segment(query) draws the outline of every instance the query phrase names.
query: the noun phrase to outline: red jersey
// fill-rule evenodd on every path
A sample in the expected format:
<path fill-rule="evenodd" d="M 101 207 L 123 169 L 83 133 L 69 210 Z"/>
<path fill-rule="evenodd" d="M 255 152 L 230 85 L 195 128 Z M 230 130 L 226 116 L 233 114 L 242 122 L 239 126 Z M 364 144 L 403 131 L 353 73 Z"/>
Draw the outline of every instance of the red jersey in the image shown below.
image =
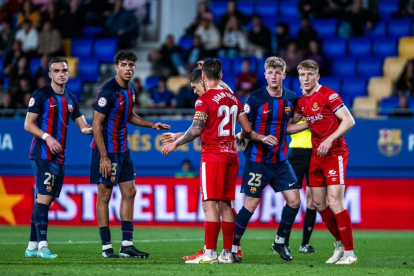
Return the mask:
<path fill-rule="evenodd" d="M 310 96 L 304 95 L 299 98 L 295 111 L 295 113 L 304 117 L 308 123 L 312 136 L 312 143 L 313 155 L 317 157 L 317 150 L 322 141 L 323 141 L 339 128 L 341 121 L 335 114 L 340 108 L 344 107 L 344 104 L 337 92 L 325 86 L 321 86 Z M 349 150 L 343 136 L 333 142 L 331 147 L 329 150 L 327 155 L 340 155 Z"/>
<path fill-rule="evenodd" d="M 235 95 L 226 89 L 216 88 L 207 90 L 203 95 L 199 97 L 195 104 L 195 109 L 196 113 L 194 120 L 205 120 L 205 127 L 201 135 L 201 143 L 202 147 L 201 154 L 201 162 L 208 162 L 231 163 L 238 163 L 238 156 L 234 138 L 236 122 L 239 115 L 244 114 L 244 110 L 241 102 Z M 200 116 L 200 112 L 204 112 L 207 116 L 207 119 Z"/>

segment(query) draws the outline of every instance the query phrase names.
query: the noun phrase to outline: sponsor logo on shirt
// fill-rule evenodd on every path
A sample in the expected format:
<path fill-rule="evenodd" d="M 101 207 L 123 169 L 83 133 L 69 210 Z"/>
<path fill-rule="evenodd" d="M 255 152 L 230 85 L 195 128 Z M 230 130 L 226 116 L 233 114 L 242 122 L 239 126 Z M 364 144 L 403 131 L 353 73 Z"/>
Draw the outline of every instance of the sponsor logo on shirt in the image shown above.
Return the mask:
<path fill-rule="evenodd" d="M 315 116 L 309 116 L 305 117 L 305 120 L 309 122 L 309 120 L 312 124 L 313 123 L 316 121 L 321 120 L 323 119 L 323 115 L 319 113 L 320 114 L 318 114 Z"/>
<path fill-rule="evenodd" d="M 202 104 L 202 100 L 198 100 L 195 102 L 195 106 L 198 106 Z"/>
<path fill-rule="evenodd" d="M 336 101 L 335 100 L 339 99 L 339 95 L 337 94 L 332 94 L 332 96 L 331 94 L 329 98 L 330 102 Z"/>

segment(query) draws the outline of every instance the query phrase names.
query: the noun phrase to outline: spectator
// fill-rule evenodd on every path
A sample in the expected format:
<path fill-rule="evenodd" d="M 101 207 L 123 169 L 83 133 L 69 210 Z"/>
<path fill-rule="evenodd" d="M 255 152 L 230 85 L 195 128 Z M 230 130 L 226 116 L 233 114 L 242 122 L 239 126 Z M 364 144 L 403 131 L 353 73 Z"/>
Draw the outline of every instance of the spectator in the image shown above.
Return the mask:
<path fill-rule="evenodd" d="M 187 70 L 188 72 L 192 72 L 197 66 L 197 62 L 208 56 L 207 55 L 204 46 L 202 45 L 200 36 L 196 35 L 193 38 L 193 45 L 187 52 L 187 54 L 185 58 Z"/>
<path fill-rule="evenodd" d="M 3 73 L 7 75 L 8 74 L 10 74 L 10 72 L 13 66 L 17 66 L 17 64 L 20 58 L 24 57 L 25 55 L 22 50 L 22 42 L 18 40 L 17 40 L 15 41 L 14 41 L 12 46 L 12 50 L 8 52 L 5 58 L 4 64 L 3 66 L 4 68 Z"/>
<path fill-rule="evenodd" d="M 1 57 L 5 57 L 10 50 L 11 50 L 13 42 L 13 39 L 15 35 L 13 29 L 12 31 L 10 21 L 6 20 L 2 22 L 2 23 L 0 31 L 0 55 Z"/>
<path fill-rule="evenodd" d="M 49 56 L 46 54 L 41 55 L 40 66 L 36 71 L 32 79 L 33 79 L 33 83 L 32 86 L 36 86 L 36 83 L 37 85 L 39 79 L 43 77 L 47 79 L 45 80 L 50 80 L 49 73 Z"/>
<path fill-rule="evenodd" d="M 41 17 L 39 12 L 35 10 L 31 1 L 29 0 L 25 0 L 22 4 L 22 10 L 18 18 L 17 23 L 20 27 L 25 21 L 29 20 L 33 28 L 38 28 L 40 23 Z"/>
<path fill-rule="evenodd" d="M 194 108 L 195 104 L 196 101 L 198 97 L 194 92 L 188 81 L 188 84 L 180 88 L 177 98 L 177 107 L 180 108 Z"/>
<path fill-rule="evenodd" d="M 36 89 L 39 89 L 49 84 L 49 82 L 50 78 L 47 78 L 43 76 L 39 78 L 38 77 L 36 85 Z"/>
<path fill-rule="evenodd" d="M 253 27 L 248 33 L 248 39 L 251 46 L 250 52 L 258 58 L 262 58 L 265 56 L 270 55 L 271 51 L 272 44 L 271 39 L 271 35 L 270 31 L 267 27 L 262 24 L 260 15 L 255 15 L 252 19 L 252 23 Z"/>
<path fill-rule="evenodd" d="M 59 16 L 58 11 L 56 5 L 54 1 L 50 1 L 46 6 L 46 8 L 45 10 L 41 12 L 41 25 L 43 28 L 44 23 L 49 21 L 54 27 L 58 29 L 60 28 L 59 23 Z"/>
<path fill-rule="evenodd" d="M 286 74 L 296 76 L 297 74 L 297 66 L 300 62 L 304 60 L 304 56 L 302 51 L 298 49 L 297 44 L 296 42 L 292 41 L 288 44 L 287 49 L 287 50 L 281 52 L 280 56 L 286 63 Z"/>
<path fill-rule="evenodd" d="M 196 177 L 196 173 L 193 171 L 191 161 L 187 159 L 186 159 L 182 161 L 181 166 L 181 171 L 176 173 L 175 176 L 175 177 L 180 178 L 192 178 Z"/>
<path fill-rule="evenodd" d="M 85 13 L 85 25 L 88 26 L 99 26 L 99 27 L 104 25 L 106 17 L 110 14 L 111 7 L 108 4 L 109 1 L 95 0 L 83 0 L 83 6 Z"/>
<path fill-rule="evenodd" d="M 305 50 L 307 49 L 311 40 L 318 41 L 318 37 L 317 33 L 314 28 L 310 25 L 309 20 L 308 18 L 304 17 L 301 20 L 301 23 L 302 27 L 298 32 L 297 37 L 298 45 L 300 49 Z"/>
<path fill-rule="evenodd" d="M 329 18 L 342 18 L 343 16 L 344 11 L 352 4 L 352 0 L 329 0 L 325 3 L 321 13 L 320 12 L 320 17 Z"/>
<path fill-rule="evenodd" d="M 371 30 L 378 17 L 368 10 L 364 9 L 362 0 L 354 0 L 352 6 L 348 10 L 345 15 L 345 19 L 350 25 L 352 31 L 352 35 L 356 37 L 360 37 L 364 35 L 364 30 L 366 29 Z"/>
<path fill-rule="evenodd" d="M 143 88 L 140 78 L 136 77 L 133 80 L 133 82 L 135 90 L 135 94 L 136 98 L 135 103 L 138 108 L 148 108 L 152 107 L 152 101 L 149 92 Z"/>
<path fill-rule="evenodd" d="M 211 13 L 207 13 L 203 15 L 201 22 L 201 23 L 194 34 L 200 36 L 202 42 L 205 49 L 206 49 L 207 55 L 212 57 L 215 56 L 220 45 L 221 38 L 220 33 L 216 27 L 213 22 L 213 16 Z"/>
<path fill-rule="evenodd" d="M 307 51 L 307 55 L 306 59 L 309 59 L 314 61 L 318 63 L 319 65 L 319 73 L 323 75 L 326 73 L 324 58 L 322 53 L 320 49 L 319 43 L 315 40 L 311 40 L 310 42 L 309 40 L 309 45 Z"/>
<path fill-rule="evenodd" d="M 396 91 L 397 91 L 396 95 L 400 96 L 413 97 L 414 95 L 414 61 L 410 60 L 406 65 L 403 72 L 397 81 L 396 86 Z"/>
<path fill-rule="evenodd" d="M 401 16 L 410 16 L 414 15 L 414 1 L 410 0 L 400 0 L 399 3 L 399 9 L 398 15 Z"/>
<path fill-rule="evenodd" d="M 115 0 L 114 8 L 108 17 L 105 23 L 106 34 L 111 37 L 117 37 L 120 39 L 119 46 L 122 50 L 130 47 L 135 44 L 138 37 L 138 24 L 137 20 L 132 12 L 124 9 L 122 5 L 123 5 L 123 0 Z"/>
<path fill-rule="evenodd" d="M 16 91 L 11 91 L 11 96 L 15 104 L 15 108 L 20 109 L 27 108 L 28 106 L 28 102 L 32 93 L 32 90 L 30 84 L 30 76 L 28 75 L 26 76 L 22 76 L 19 81 L 19 85 Z M 29 99 L 27 99 L 27 95 L 29 95 Z"/>
<path fill-rule="evenodd" d="M 166 86 L 166 83 L 167 79 L 162 77 L 161 77 L 158 84 L 158 87 L 154 88 L 152 92 L 151 93 L 151 98 L 153 102 L 153 106 L 156 108 L 167 108 L 176 107 L 176 101 L 175 96 L 172 91 L 168 90 Z"/>
<path fill-rule="evenodd" d="M 397 118 L 406 117 L 413 117 L 413 112 L 409 109 L 408 108 L 408 100 L 406 95 L 400 95 L 399 98 L 399 104 L 398 108 L 390 112 L 389 117 L 399 117 Z"/>
<path fill-rule="evenodd" d="M 225 57 L 234 58 L 240 55 L 244 55 L 247 48 L 247 42 L 243 32 L 240 27 L 236 16 L 230 16 L 225 27 L 223 37 L 223 47 L 219 50 L 218 57 Z"/>
<path fill-rule="evenodd" d="M 250 19 L 250 18 L 237 9 L 236 2 L 235 0 L 229 0 L 227 6 L 227 11 L 221 17 L 220 25 L 220 29 L 224 30 L 225 27 L 232 16 L 235 16 L 237 20 L 239 25 L 244 25 L 248 23 Z"/>
<path fill-rule="evenodd" d="M 166 39 L 160 50 L 162 62 L 165 65 L 169 67 L 171 73 L 169 76 L 173 75 L 177 75 L 178 73 L 181 75 L 185 75 L 186 71 L 184 67 L 184 62 L 182 56 L 182 48 L 176 45 L 175 42 L 174 37 L 172 34 L 168 34 L 170 35 L 167 35 Z"/>
<path fill-rule="evenodd" d="M 18 61 L 16 65 L 12 66 L 10 73 L 9 80 L 9 90 L 12 91 L 17 91 L 19 88 L 21 78 L 25 77 L 30 76 L 29 65 L 28 61 L 26 57 L 21 57 Z"/>
<path fill-rule="evenodd" d="M 256 74 L 250 70 L 250 63 L 248 60 L 244 60 L 242 64 L 242 72 L 241 72 L 237 75 L 236 82 L 236 95 L 244 99 L 245 99 L 256 89 L 257 79 Z"/>
<path fill-rule="evenodd" d="M 271 37 L 273 38 L 272 45 L 272 50 L 274 55 L 276 55 L 282 51 L 287 49 L 287 46 L 290 40 L 291 40 L 289 34 L 289 27 L 286 23 L 282 22 L 279 22 L 276 27 L 276 37 Z"/>
<path fill-rule="evenodd" d="M 84 11 L 80 8 L 79 4 L 79 0 L 70 0 L 69 6 L 62 10 L 59 22 L 60 31 L 63 38 L 70 38 L 68 39 L 80 38 L 83 36 L 83 32 L 85 17 Z"/>
<path fill-rule="evenodd" d="M 299 3 L 299 10 L 302 16 L 305 16 L 309 18 L 314 18 L 319 16 L 321 11 L 323 10 L 323 8 L 327 6 L 327 0 L 300 0 Z"/>
<path fill-rule="evenodd" d="M 60 32 L 56 29 L 54 27 L 50 21 L 46 21 L 40 34 L 39 35 L 39 43 L 38 54 L 41 55 L 45 54 L 50 55 L 62 55 L 62 48 L 61 50 L 62 41 Z"/>
<path fill-rule="evenodd" d="M 16 108 L 11 96 L 9 93 L 2 93 L 3 95 L 1 99 L 0 109 L 14 109 Z M 10 115 L 10 117 L 13 117 L 13 115 Z"/>
<path fill-rule="evenodd" d="M 198 3 L 197 8 L 197 14 L 195 18 L 189 27 L 186 29 L 185 34 L 189 36 L 193 36 L 196 30 L 201 23 L 202 18 L 205 13 L 210 13 L 208 1 L 202 1 Z"/>
<path fill-rule="evenodd" d="M 15 39 L 22 42 L 22 49 L 24 53 L 30 56 L 36 55 L 35 54 L 39 44 L 39 40 L 38 42 L 39 36 L 37 30 L 31 26 L 31 21 L 27 20 L 25 20 L 22 25 L 22 28 L 16 32 L 16 36 Z"/>

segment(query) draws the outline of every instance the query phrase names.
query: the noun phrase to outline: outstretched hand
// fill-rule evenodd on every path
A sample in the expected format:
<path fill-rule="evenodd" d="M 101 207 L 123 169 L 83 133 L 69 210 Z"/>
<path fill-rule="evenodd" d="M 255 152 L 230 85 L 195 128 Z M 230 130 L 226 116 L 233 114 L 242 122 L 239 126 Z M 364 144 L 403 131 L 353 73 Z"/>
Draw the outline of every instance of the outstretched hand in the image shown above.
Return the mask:
<path fill-rule="evenodd" d="M 171 126 L 166 124 L 160 123 L 162 122 L 156 122 L 158 123 L 154 123 L 152 126 L 153 129 L 157 130 L 161 130 L 163 129 L 167 130 L 171 129 Z"/>
<path fill-rule="evenodd" d="M 168 133 L 163 133 L 161 138 L 160 141 L 165 145 L 169 143 L 171 143 L 175 141 L 180 137 L 181 137 L 181 133 L 177 133 L 167 132 Z"/>
<path fill-rule="evenodd" d="M 174 151 L 177 147 L 177 144 L 175 142 L 171 142 L 173 143 L 170 143 L 166 145 L 162 148 L 162 151 L 163 155 L 167 157 L 168 156 L 170 152 Z"/>
<path fill-rule="evenodd" d="M 203 67 L 204 61 L 201 60 L 197 62 L 198 68 L 202 69 L 201 68 Z"/>

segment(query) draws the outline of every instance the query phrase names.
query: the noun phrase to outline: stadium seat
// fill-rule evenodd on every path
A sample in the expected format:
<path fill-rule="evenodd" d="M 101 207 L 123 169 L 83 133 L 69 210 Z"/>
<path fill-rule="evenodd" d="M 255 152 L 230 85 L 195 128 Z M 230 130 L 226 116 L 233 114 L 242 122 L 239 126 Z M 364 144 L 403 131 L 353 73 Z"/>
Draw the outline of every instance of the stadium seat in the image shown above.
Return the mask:
<path fill-rule="evenodd" d="M 341 94 L 341 79 L 337 77 L 321 77 L 320 81 L 319 79 L 319 84 L 326 86 L 330 88 L 340 94 Z"/>
<path fill-rule="evenodd" d="M 78 73 L 78 67 L 79 59 L 77 58 L 71 57 L 67 57 L 66 60 L 67 60 L 70 73 L 69 74 L 70 78 L 72 78 L 77 77 Z"/>
<path fill-rule="evenodd" d="M 81 100 L 83 93 L 83 87 L 82 80 L 79 78 L 70 78 L 66 84 L 66 89 L 70 92 L 76 96 L 79 101 Z"/>
<path fill-rule="evenodd" d="M 278 2 L 272 1 L 261 1 L 256 4 L 256 13 L 260 15 L 261 17 L 270 16 L 275 16 L 275 18 L 278 14 Z"/>
<path fill-rule="evenodd" d="M 391 37 L 395 37 L 397 38 L 405 36 L 410 36 L 411 34 L 411 20 L 407 19 L 393 19 L 395 20 L 390 20 L 388 23 L 388 36 Z"/>
<path fill-rule="evenodd" d="M 179 40 L 178 44 L 186 53 L 193 45 L 193 37 L 191 36 L 182 36 Z"/>
<path fill-rule="evenodd" d="M 250 69 L 252 72 L 256 72 L 257 70 L 257 59 L 253 56 L 249 56 L 251 57 L 240 57 L 233 59 L 232 72 L 234 72 L 235 77 L 236 75 L 242 71 L 242 63 L 245 61 L 243 60 L 248 60 L 250 63 Z"/>
<path fill-rule="evenodd" d="M 399 10 L 398 4 L 399 6 L 399 1 L 393 0 L 381 0 L 380 2 L 379 0 L 378 8 L 379 16 L 382 18 L 387 19 L 392 17 L 393 13 L 400 11 Z"/>
<path fill-rule="evenodd" d="M 283 87 L 288 88 L 286 89 L 292 90 L 291 88 L 291 84 L 293 77 L 291 76 L 286 76 L 284 80 L 283 81 Z"/>
<path fill-rule="evenodd" d="M 413 112 L 414 110 L 414 97 L 409 97 L 408 100 L 408 106 Z"/>
<path fill-rule="evenodd" d="M 103 33 L 104 29 L 105 28 L 100 27 L 96 27 L 91 26 L 83 28 L 83 33 L 86 38 L 94 38 L 98 36 L 99 34 Z"/>
<path fill-rule="evenodd" d="M 397 54 L 397 42 L 395 39 L 391 38 L 378 38 L 373 40 L 373 56 L 383 58 L 391 56 L 396 56 Z"/>
<path fill-rule="evenodd" d="M 380 102 L 380 110 L 379 114 L 381 115 L 388 116 L 394 109 L 399 108 L 399 98 L 397 97 L 390 97 L 388 98 L 383 98 Z"/>
<path fill-rule="evenodd" d="M 367 58 L 363 59 L 359 59 L 357 65 L 357 70 L 358 76 L 363 77 L 365 77 L 382 76 L 383 72 L 382 67 L 382 61 L 381 59 L 371 58 Z"/>
<path fill-rule="evenodd" d="M 278 22 L 278 18 L 275 16 L 263 16 L 262 19 L 262 24 L 271 30 L 271 31 L 275 29 L 276 27 L 276 23 Z"/>
<path fill-rule="evenodd" d="M 94 83 L 98 82 L 100 75 L 100 65 L 98 59 L 92 58 L 87 59 L 86 57 L 79 62 L 78 67 L 78 75 L 82 80 L 83 82 Z"/>
<path fill-rule="evenodd" d="M 70 39 L 63 39 L 62 42 L 62 49 L 64 53 L 65 57 L 70 57 L 71 55 L 71 44 L 72 40 Z"/>
<path fill-rule="evenodd" d="M 366 97 L 356 97 L 353 102 L 353 116 L 357 118 L 376 118 L 377 116 L 378 100 L 374 98 Z"/>
<path fill-rule="evenodd" d="M 287 22 L 289 27 L 289 33 L 291 37 L 292 38 L 296 38 L 298 34 L 298 32 L 302 27 L 301 22 L 298 20 L 294 20 L 296 21 Z"/>
<path fill-rule="evenodd" d="M 31 76 L 34 76 L 36 72 L 41 66 L 41 59 L 39 58 L 33 58 L 30 62 L 30 72 Z"/>
<path fill-rule="evenodd" d="M 346 56 L 347 45 L 346 40 L 346 39 L 339 38 L 337 39 L 326 39 L 323 44 L 323 51 L 326 57 L 329 58 L 342 57 Z"/>
<path fill-rule="evenodd" d="M 237 9 L 243 13 L 249 16 L 252 16 L 255 12 L 255 1 L 238 1 L 237 4 Z"/>
<path fill-rule="evenodd" d="M 160 76 L 150 76 L 145 79 L 145 88 L 146 90 L 150 90 L 157 86 L 160 78 L 158 77 Z"/>
<path fill-rule="evenodd" d="M 91 58 L 92 54 L 93 40 L 91 39 L 73 39 L 71 45 L 71 55 L 72 57 L 85 58 Z"/>
<path fill-rule="evenodd" d="M 0 58 L 0 76 L 3 76 L 4 68 L 4 64 L 5 60 L 4 56 Z"/>
<path fill-rule="evenodd" d="M 257 76 L 257 87 L 259 87 L 259 88 L 267 85 L 267 82 L 264 76 L 264 73 L 262 72 L 260 73 L 258 73 Z"/>
<path fill-rule="evenodd" d="M 291 88 L 292 88 L 291 90 L 295 92 L 298 96 L 301 96 L 302 94 L 301 85 L 299 79 L 296 77 L 294 77 L 291 81 Z"/>
<path fill-rule="evenodd" d="M 390 78 L 391 79 L 395 82 L 397 81 L 404 69 L 408 59 L 404 58 L 394 57 L 390 57 L 385 59 L 383 67 L 384 77 Z"/>
<path fill-rule="evenodd" d="M 220 58 L 220 60 L 222 64 L 222 72 L 224 76 L 229 77 L 234 77 L 233 66 L 232 67 L 233 61 L 233 59 L 231 58 Z"/>
<path fill-rule="evenodd" d="M 348 55 L 352 57 L 371 57 L 371 40 L 366 38 L 352 38 L 354 39 L 349 39 L 348 44 Z"/>
<path fill-rule="evenodd" d="M 118 50 L 118 39 L 97 39 L 94 43 L 94 56 L 102 63 L 114 63 L 114 57 L 116 54 Z"/>
<path fill-rule="evenodd" d="M 2 86 L 3 91 L 8 91 L 9 89 L 9 77 L 2 76 L 4 77 L 2 77 L 3 81 L 3 88 Z"/>
<path fill-rule="evenodd" d="M 378 100 L 380 100 L 383 98 L 391 96 L 394 86 L 393 82 L 391 79 L 382 77 L 374 77 L 369 80 L 368 89 L 368 94 L 370 98 L 374 98 Z"/>
<path fill-rule="evenodd" d="M 348 97 L 352 99 L 358 96 L 367 96 L 367 79 L 363 78 L 347 78 L 342 80 L 342 91 L 341 95 L 343 95 L 343 97 Z"/>
<path fill-rule="evenodd" d="M 332 66 L 333 75 L 335 76 L 346 77 L 355 77 L 356 75 L 356 68 L 357 60 L 354 58 L 337 58 L 339 59 L 334 59 Z"/>
<path fill-rule="evenodd" d="M 405 58 L 413 58 L 414 56 L 414 37 L 403 37 L 399 39 L 399 44 L 398 48 L 399 56 Z"/>
<path fill-rule="evenodd" d="M 227 1 L 212 1 L 210 4 L 210 9 L 214 17 L 214 21 L 217 23 L 220 22 L 221 16 L 226 12 L 227 8 Z"/>
<path fill-rule="evenodd" d="M 338 20 L 336 19 L 315 19 L 317 20 L 313 20 L 312 25 L 315 29 L 317 32 L 319 37 L 323 39 L 326 38 L 332 38 L 336 37 L 337 33 Z"/>
<path fill-rule="evenodd" d="M 352 105 L 354 98 L 351 97 L 346 95 L 342 95 L 341 98 L 345 106 L 349 109 L 353 108 L 352 107 Z"/>
<path fill-rule="evenodd" d="M 385 21 L 379 21 L 377 22 L 376 22 L 373 30 L 365 30 L 365 37 L 376 38 L 382 38 L 386 36 L 387 32 L 387 22 Z"/>
<path fill-rule="evenodd" d="M 173 93 L 177 95 L 181 87 L 184 86 L 188 85 L 188 78 L 184 76 L 171 76 L 173 77 L 169 77 L 166 84 L 168 89 L 172 91 Z"/>
<path fill-rule="evenodd" d="M 285 1 L 280 1 L 279 12 L 279 14 L 283 21 L 284 20 L 291 21 L 295 19 L 299 19 L 300 15 L 300 13 L 298 7 L 298 1 L 292 0 L 289 0 Z"/>
<path fill-rule="evenodd" d="M 236 90 L 236 79 L 233 77 L 226 77 L 224 76 L 222 80 L 233 90 L 234 93 Z"/>

